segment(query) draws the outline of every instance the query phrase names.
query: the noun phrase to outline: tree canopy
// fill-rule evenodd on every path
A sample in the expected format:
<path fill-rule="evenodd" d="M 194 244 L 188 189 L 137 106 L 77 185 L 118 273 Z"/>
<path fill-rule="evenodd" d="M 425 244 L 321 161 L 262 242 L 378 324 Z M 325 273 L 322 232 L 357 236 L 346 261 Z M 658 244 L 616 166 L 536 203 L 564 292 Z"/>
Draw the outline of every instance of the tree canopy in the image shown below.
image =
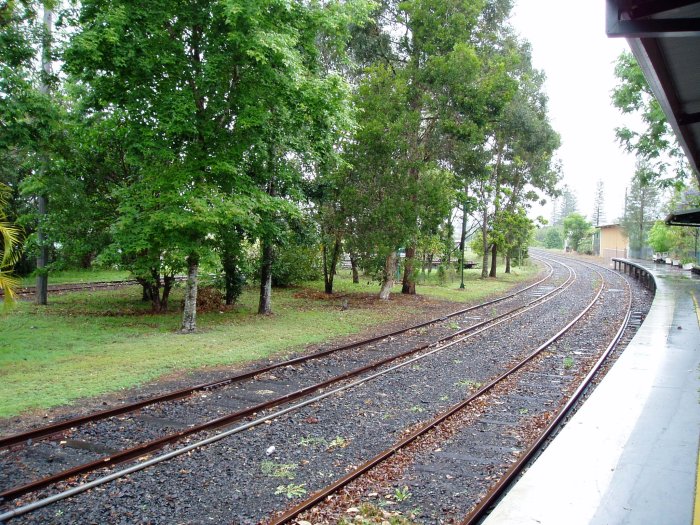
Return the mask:
<path fill-rule="evenodd" d="M 528 244 L 534 223 L 526 215 L 533 202 L 558 194 L 559 171 L 553 156 L 560 142 L 549 121 L 543 74 L 532 66 L 529 47 L 508 25 L 511 0 L 323 0 L 194 0 L 190 2 L 137 3 L 130 0 L 87 0 L 73 5 L 9 2 L 0 19 L 0 125 L 0 180 L 10 187 L 6 215 L 26 229 L 25 253 L 48 249 L 52 260 L 42 274 L 62 266 L 110 265 L 131 271 L 156 312 L 166 311 L 176 275 L 187 275 L 182 331 L 195 331 L 199 269 L 222 275 L 227 305 L 233 303 L 245 282 L 260 285 L 259 313 L 272 313 L 271 287 L 323 267 L 326 293 L 333 293 L 333 275 L 343 252 L 382 283 L 381 297 L 388 299 L 399 251 L 404 249 L 403 292 L 415 293 L 416 256 L 437 253 L 448 262 L 455 252 L 453 219 L 461 214 L 464 246 L 468 221 L 479 231 L 484 258 L 505 255 L 507 263 Z M 45 23 L 54 7 L 56 26 Z M 294 273 L 289 265 L 307 266 Z"/>

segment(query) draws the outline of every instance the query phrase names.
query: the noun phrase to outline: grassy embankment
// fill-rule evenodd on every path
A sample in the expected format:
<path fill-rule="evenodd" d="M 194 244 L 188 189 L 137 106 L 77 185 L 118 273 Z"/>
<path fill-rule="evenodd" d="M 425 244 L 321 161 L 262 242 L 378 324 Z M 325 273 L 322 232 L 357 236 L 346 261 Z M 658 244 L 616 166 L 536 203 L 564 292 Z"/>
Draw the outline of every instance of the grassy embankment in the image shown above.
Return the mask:
<path fill-rule="evenodd" d="M 376 294 L 378 285 L 364 282 L 354 286 L 345 272 L 336 277 L 335 287 L 337 298 L 330 300 L 323 298 L 323 282 L 308 283 L 302 288 L 273 290 L 273 317 L 256 316 L 257 289 L 246 290 L 233 310 L 198 315 L 199 333 L 185 336 L 177 333 L 181 315 L 177 309 L 182 297 L 182 289 L 175 290 L 171 300 L 172 312 L 162 315 L 150 315 L 148 305 L 140 302 L 140 287 L 134 286 L 118 290 L 68 293 L 50 297 L 49 307 L 38 307 L 23 301 L 0 318 L 0 417 L 9 417 L 30 410 L 37 410 L 70 403 L 79 398 L 107 393 L 134 386 L 173 372 L 211 366 L 229 365 L 292 352 L 306 345 L 353 333 L 416 313 L 418 306 L 410 301 L 362 301 L 346 310 L 339 308 L 343 294 Z M 437 299 L 464 302 L 503 292 L 515 284 L 532 276 L 538 270 L 532 266 L 515 269 L 512 275 L 501 274 L 497 280 L 479 280 L 479 270 L 465 271 L 466 289 L 459 290 L 459 277 L 452 272 L 442 285 L 438 285 L 436 272 L 417 290 L 419 294 Z"/>

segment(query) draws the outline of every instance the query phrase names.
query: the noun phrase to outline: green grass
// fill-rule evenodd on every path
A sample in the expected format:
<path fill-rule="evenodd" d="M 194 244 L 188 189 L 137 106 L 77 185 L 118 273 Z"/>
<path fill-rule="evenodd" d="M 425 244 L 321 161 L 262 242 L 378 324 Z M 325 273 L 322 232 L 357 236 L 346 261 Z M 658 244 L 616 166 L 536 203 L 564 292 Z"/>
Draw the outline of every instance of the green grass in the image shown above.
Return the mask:
<path fill-rule="evenodd" d="M 129 388 L 174 372 L 209 367 L 238 364 L 275 355 L 288 354 L 309 344 L 326 341 L 415 313 L 417 308 L 406 301 L 382 303 L 371 301 L 344 310 L 340 308 L 343 293 L 356 292 L 377 293 L 377 283 L 353 285 L 347 277 L 340 275 L 336 283 L 337 297 L 331 300 L 323 298 L 321 282 L 302 289 L 275 289 L 273 293 L 273 316 L 263 317 L 256 315 L 257 289 L 246 290 L 235 309 L 198 315 L 199 333 L 184 336 L 177 333 L 181 315 L 177 307 L 182 299 L 182 288 L 176 288 L 171 298 L 171 312 L 163 315 L 150 315 L 149 305 L 140 302 L 141 289 L 137 285 L 112 291 L 76 292 L 51 296 L 48 307 L 38 307 L 29 302 L 20 302 L 0 319 L 0 417 L 9 417 L 26 411 L 44 409 L 73 402 L 77 399 Z M 504 290 L 517 280 L 514 275 L 506 279 L 467 282 L 467 291 L 456 289 L 453 283 L 443 288 L 432 284 L 418 287 L 418 293 L 449 300 L 470 300 Z M 516 276 L 523 280 L 536 270 L 531 269 Z"/>
<path fill-rule="evenodd" d="M 130 275 L 128 271 L 108 270 L 66 270 L 64 271 L 57 271 L 49 273 L 49 284 L 66 284 L 105 281 L 113 281 L 129 279 Z M 36 278 L 32 276 L 22 278 L 21 283 L 22 287 L 33 286 L 36 284 Z"/>
<path fill-rule="evenodd" d="M 504 274 L 505 266 L 498 266 L 496 279 L 481 280 L 481 269 L 464 270 L 465 289 L 460 289 L 461 279 L 460 273 L 452 269 L 448 271 L 443 284 L 438 281 L 437 271 L 418 275 L 416 290 L 418 294 L 437 299 L 455 302 L 471 302 L 490 295 L 502 293 L 524 280 L 531 278 L 538 272 L 538 268 L 532 263 L 524 266 L 511 268 L 511 274 Z M 360 276 L 360 284 L 353 284 L 350 278 L 350 270 L 340 270 L 334 282 L 334 292 L 339 293 L 363 292 L 370 293 L 376 293 L 379 285 L 366 277 Z M 305 283 L 305 286 L 323 292 L 323 281 Z M 392 289 L 392 293 L 400 293 L 402 283 L 398 282 Z"/>

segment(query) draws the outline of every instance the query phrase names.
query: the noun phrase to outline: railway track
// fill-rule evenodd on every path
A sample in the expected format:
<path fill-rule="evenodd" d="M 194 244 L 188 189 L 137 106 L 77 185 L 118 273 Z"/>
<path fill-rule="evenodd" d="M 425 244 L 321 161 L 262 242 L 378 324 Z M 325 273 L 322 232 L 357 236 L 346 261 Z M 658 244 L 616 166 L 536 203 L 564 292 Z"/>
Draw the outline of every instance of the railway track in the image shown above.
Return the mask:
<path fill-rule="evenodd" d="M 489 303 L 489 307 L 493 309 L 497 304 L 509 313 L 503 312 L 488 316 L 490 320 L 481 319 L 474 319 L 476 311 L 474 308 L 449 316 L 454 321 L 449 321 L 445 318 L 434 320 L 432 329 L 441 326 L 437 331 L 447 332 L 447 334 L 441 333 L 437 340 L 434 336 L 432 342 L 426 342 L 416 345 L 416 341 L 421 339 L 420 329 L 426 329 L 425 324 L 413 328 L 413 333 L 404 340 L 398 342 L 397 334 L 391 334 L 381 343 L 375 340 L 368 344 L 364 353 L 370 354 L 374 351 L 382 350 L 387 346 L 403 346 L 402 351 L 384 359 L 374 360 L 357 368 L 356 363 L 345 364 L 347 369 L 342 372 L 338 377 L 327 379 L 304 388 L 285 393 L 274 400 L 269 400 L 274 404 L 256 404 L 250 405 L 242 411 L 238 410 L 238 414 L 233 419 L 219 420 L 216 425 L 211 424 L 212 419 L 205 423 L 209 429 L 217 426 L 228 425 L 243 418 L 257 418 L 213 436 L 206 437 L 199 443 L 194 443 L 166 454 L 187 454 L 197 449 L 198 444 L 209 443 L 226 438 L 258 426 L 264 428 L 269 428 L 275 425 L 269 423 L 277 420 L 294 411 L 299 411 L 305 408 L 319 403 L 323 400 L 332 397 L 342 396 L 346 390 L 359 388 L 364 384 L 394 373 L 398 370 L 415 367 L 422 360 L 435 359 L 440 353 L 457 350 L 468 339 L 481 337 L 493 330 L 493 326 L 499 326 L 509 323 L 518 316 L 523 316 L 525 312 L 530 312 L 542 306 L 542 304 L 561 295 L 565 289 L 571 287 L 576 281 L 573 270 L 568 266 L 568 276 L 561 275 L 561 271 L 567 267 L 566 263 L 555 263 L 559 269 L 558 275 L 559 283 L 556 287 L 551 284 L 543 285 L 544 280 L 517 295 L 510 296 L 510 302 L 518 302 L 522 304 L 509 306 L 502 301 L 498 303 Z M 233 381 L 222 384 L 211 385 L 198 391 L 198 395 L 194 396 L 198 402 L 204 404 L 206 399 L 210 401 L 215 398 L 221 399 L 220 388 L 230 388 L 237 382 Z M 299 362 L 289 364 L 281 364 L 275 369 L 277 376 L 289 372 L 293 375 L 298 371 L 293 368 L 305 368 L 304 373 L 310 372 L 307 365 L 301 366 Z M 280 378 L 270 379 L 271 370 L 266 370 L 248 378 L 252 383 L 261 382 L 269 386 Z M 30 507 L 31 503 L 23 508 L 8 511 L 0 516 L 0 521 L 22 514 L 39 507 Z M 275 412 L 271 411 L 272 407 L 319 392 L 323 392 L 294 405 Z M 91 481 L 86 485 L 75 487 L 67 495 L 73 495 L 80 491 L 100 486 L 104 481 L 98 484 L 88 485 L 101 480 L 98 478 Z M 177 438 L 181 439 L 201 432 L 206 428 L 199 428 L 195 425 L 181 432 Z M 155 463 L 143 462 L 125 470 L 130 473 Z M 24 438 L 16 441 L 5 450 L 16 452 L 13 447 L 17 446 L 19 442 L 28 439 L 36 438 Z M 456 331 L 447 325 L 458 322 L 462 326 Z M 109 455 L 93 462 L 96 466 L 100 464 Z M 63 434 L 61 440 L 66 441 L 73 438 Z M 358 344 L 352 346 L 353 353 L 358 353 Z M 549 277 L 556 279 L 555 272 L 553 268 Z M 142 406 L 136 409 L 141 411 L 138 415 L 143 420 Z M 144 454 L 149 450 L 140 449 L 136 454 Z M 310 421 L 314 424 L 310 415 L 303 421 Z M 341 363 L 334 363 L 334 365 L 323 365 L 331 368 Z M 34 486 L 29 490 L 37 490 L 40 486 Z M 246 393 L 250 393 L 252 389 L 244 389 Z M 20 493 L 16 493 L 10 497 L 18 497 Z M 71 472 L 67 475 L 73 476 L 77 472 Z M 49 483 L 55 483 L 59 479 L 54 479 Z M 158 418 L 162 424 L 164 418 Z M 347 382 L 356 377 L 351 383 Z M 11 487 L 12 491 L 18 487 Z M 487 307 L 482 305 L 481 310 Z M 311 359 L 319 359 L 312 356 Z M 192 398 L 192 392 L 188 395 Z M 53 428 L 52 432 L 58 431 Z"/>
<path fill-rule="evenodd" d="M 140 284 L 137 279 L 125 279 L 125 280 L 103 281 L 99 281 L 75 283 L 70 283 L 53 285 L 49 285 L 48 290 L 49 293 L 61 293 L 90 290 L 96 290 L 118 288 Z M 20 287 L 16 292 L 17 297 L 31 297 L 35 295 L 36 291 L 36 286 L 30 286 L 26 287 Z M 173 282 L 182 282 L 186 281 L 186 276 L 175 276 Z M 4 291 L 0 289 L 0 298 L 4 295 Z"/>
<path fill-rule="evenodd" d="M 3 487 L 0 498 L 10 500 L 65 479 L 134 458 L 200 432 L 217 428 L 273 407 L 307 396 L 324 388 L 425 350 L 433 344 L 459 337 L 505 317 L 533 304 L 544 300 L 569 282 L 571 275 L 558 287 L 553 286 L 546 293 L 536 289 L 533 297 L 525 297 L 524 303 L 507 306 L 505 313 L 496 313 L 494 309 L 490 318 L 483 321 L 473 316 L 464 320 L 471 325 L 454 331 L 449 325 L 447 335 L 436 341 L 415 345 L 411 337 L 407 341 L 409 349 L 399 347 L 393 355 L 377 360 L 371 351 L 369 356 L 370 362 L 304 387 L 290 390 L 272 399 L 247 405 L 232 412 L 209 419 L 205 416 L 202 423 L 183 425 L 172 416 L 168 419 L 158 415 L 143 414 L 143 409 L 206 392 L 234 386 L 248 380 L 252 383 L 254 392 L 258 393 L 271 372 L 281 369 L 286 371 L 309 361 L 325 358 L 338 352 L 366 347 L 383 340 L 394 340 L 396 336 L 463 316 L 521 296 L 552 277 L 554 270 L 550 265 L 547 276 L 515 293 L 455 312 L 449 315 L 377 337 L 260 368 L 234 376 L 225 380 L 199 385 L 160 396 L 58 423 L 0 439 L 0 447 L 7 452 L 0 458 L 0 462 L 18 462 L 18 454 L 23 452 L 50 458 L 56 443 L 81 452 L 77 459 L 82 459 L 87 453 L 102 454 L 97 458 L 19 485 Z M 108 418 L 138 412 L 133 421 L 165 427 L 186 426 L 182 430 L 152 439 L 146 439 L 138 445 L 120 448 L 94 443 L 93 435 L 124 431 L 125 419 L 113 420 L 114 429 L 89 429 L 87 438 L 75 436 L 77 428 Z M 56 437 L 52 443 L 36 443 L 37 439 Z M 343 364 L 356 365 L 358 360 L 353 359 Z M 209 397 L 204 393 L 199 400 L 204 401 Z M 19 461 L 27 461 L 26 456 Z"/>
<path fill-rule="evenodd" d="M 514 480 L 532 457 L 539 452 L 600 374 L 612 353 L 631 337 L 630 332 L 636 330 L 629 322 L 632 315 L 632 294 L 630 292 L 623 312 L 625 313 L 612 339 L 601 347 L 603 350 L 587 358 L 592 364 L 581 381 L 560 386 L 566 395 L 552 404 L 554 409 L 534 415 L 536 430 L 528 440 L 513 440 L 512 437 L 523 433 L 522 412 L 519 417 L 508 414 L 501 406 L 523 406 L 523 400 L 531 400 L 533 377 L 555 377 L 558 383 L 561 376 L 553 365 L 550 348 L 563 340 L 596 307 L 597 301 L 592 301 L 578 317 L 531 354 L 472 395 L 414 431 L 399 442 L 378 454 L 356 470 L 270 521 L 273 524 L 289 523 L 294 517 L 314 522 L 331 522 L 342 514 L 342 507 L 359 508 L 368 485 L 374 492 L 384 476 L 376 473 L 372 479 L 373 469 L 394 472 L 403 470 L 392 486 L 404 486 L 403 494 L 411 494 L 413 480 L 416 473 L 430 472 L 433 478 L 420 477 L 420 485 L 431 487 L 430 498 L 439 508 L 432 514 L 428 512 L 416 521 L 437 522 L 438 520 L 463 522 L 464 525 L 477 524 L 509 484 Z M 451 514 L 445 495 L 472 502 Z M 488 457 L 494 450 L 502 448 L 505 439 L 513 444 L 501 462 Z M 488 436 L 490 433 L 498 437 L 497 444 L 489 444 L 489 439 L 474 440 L 473 436 Z M 329 503 L 327 498 L 344 490 L 347 492 L 338 497 L 340 504 Z M 482 471 L 470 478 L 452 482 L 448 480 L 471 477 L 465 471 Z M 424 499 L 413 498 L 411 505 L 420 505 Z M 401 463 L 412 462 L 411 468 L 402 469 Z M 364 483 L 358 482 L 364 476 L 372 478 Z M 447 485 L 441 498 L 435 496 Z M 411 511 L 404 503 L 403 507 L 407 514 Z M 463 463 L 468 461 L 471 465 L 465 469 Z M 443 473 L 447 479 L 439 479 Z"/>
<path fill-rule="evenodd" d="M 48 290 L 49 293 L 61 293 L 75 291 L 90 290 L 110 288 L 114 288 L 138 284 L 138 280 L 133 279 L 129 280 L 109 281 L 99 281 L 87 283 L 76 283 L 56 285 L 49 285 Z M 22 297 L 29 297 L 35 295 L 36 291 L 36 287 L 32 286 L 27 287 L 21 287 L 16 291 L 16 295 Z M 3 294 L 2 290 L 0 290 L 0 296 L 4 295 Z"/>

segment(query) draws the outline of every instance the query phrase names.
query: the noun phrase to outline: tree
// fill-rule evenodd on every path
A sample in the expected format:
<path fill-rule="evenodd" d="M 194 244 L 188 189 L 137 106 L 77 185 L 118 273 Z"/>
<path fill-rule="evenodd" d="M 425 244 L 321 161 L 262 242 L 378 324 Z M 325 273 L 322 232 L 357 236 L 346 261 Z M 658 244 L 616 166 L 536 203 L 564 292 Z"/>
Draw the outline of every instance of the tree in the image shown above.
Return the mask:
<path fill-rule="evenodd" d="M 561 233 L 560 229 L 557 227 L 549 227 L 545 229 L 544 240 L 543 242 L 545 247 L 551 249 L 562 249 L 564 246 L 564 240 Z"/>
<path fill-rule="evenodd" d="M 593 212 L 591 217 L 593 226 L 598 227 L 605 221 L 604 200 L 604 186 L 603 181 L 599 179 L 597 182 L 595 191 Z"/>
<path fill-rule="evenodd" d="M 0 122 L 2 129 L 0 136 L 0 163 L 4 166 L 0 171 L 5 182 L 12 184 L 13 189 L 21 187 L 24 194 L 31 197 L 26 199 L 23 208 L 26 215 L 20 218 L 32 246 L 25 253 L 36 252 L 39 269 L 37 273 L 37 304 L 47 304 L 48 242 L 45 237 L 45 215 L 47 204 L 45 184 L 55 167 L 52 163 L 56 144 L 61 144 L 57 115 L 57 108 L 52 102 L 49 94 L 57 79 L 50 68 L 54 54 L 52 22 L 53 14 L 51 2 L 9 2 L 0 9 L 0 90 L 2 101 L 0 105 Z M 37 61 L 42 68 L 37 71 Z"/>
<path fill-rule="evenodd" d="M 489 231 L 488 220 L 482 221 L 483 262 L 482 277 L 486 277 L 487 251 L 491 250 L 491 266 L 489 276 L 496 277 L 497 254 L 500 249 L 506 257 L 506 268 L 510 270 L 510 257 L 521 232 L 526 231 L 528 237 L 531 224 L 520 221 L 524 209 L 540 198 L 538 190 L 550 195 L 557 195 L 556 185 L 559 175 L 553 162 L 553 154 L 559 145 L 559 137 L 550 125 L 547 115 L 547 100 L 543 90 L 544 76 L 532 67 L 528 46 L 509 39 L 506 48 L 511 56 L 508 75 L 517 79 L 517 84 L 506 103 L 500 117 L 493 123 L 489 141 L 492 158 L 488 177 L 477 185 L 482 205 L 482 216 L 487 219 L 491 214 L 491 226 Z"/>
<path fill-rule="evenodd" d="M 577 213 L 577 199 L 575 195 L 571 190 L 568 185 L 564 185 L 561 191 L 561 195 L 559 196 L 557 201 L 558 205 L 556 212 L 555 220 L 551 223 L 554 225 L 563 225 L 564 219 L 573 213 Z"/>
<path fill-rule="evenodd" d="M 650 230 L 647 239 L 649 244 L 656 253 L 665 253 L 670 251 L 673 246 L 673 237 L 670 228 L 662 221 L 656 221 Z"/>
<path fill-rule="evenodd" d="M 578 251 L 581 240 L 590 233 L 591 225 L 583 216 L 578 213 L 571 213 L 563 221 L 564 234 L 568 239 L 573 250 Z"/>
<path fill-rule="evenodd" d="M 381 243 L 381 251 L 390 267 L 395 249 L 402 247 L 406 249 L 402 293 L 415 293 L 414 259 L 419 238 L 433 231 L 449 212 L 451 201 L 449 164 L 443 161 L 442 141 L 443 125 L 451 121 L 450 108 L 472 103 L 474 107 L 482 102 L 474 95 L 480 68 L 475 42 L 479 37 L 479 24 L 489 2 L 443 1 L 430 0 L 404 2 L 384 1 L 375 13 L 373 25 L 357 36 L 354 42 L 357 46 L 355 54 L 367 64 L 364 75 L 359 79 L 358 106 L 364 114 L 350 156 L 357 180 L 373 180 L 373 186 L 380 182 L 400 193 L 395 206 L 391 206 L 390 228 L 385 229 L 386 240 Z M 370 164 L 361 159 L 382 158 L 381 164 Z M 429 196 L 426 188 L 432 188 L 438 192 Z M 374 229 L 381 228 L 382 222 L 377 222 Z M 383 289 L 388 290 L 388 282 L 384 282 Z"/>
<path fill-rule="evenodd" d="M 119 202 L 113 249 L 138 276 L 157 291 L 164 275 L 163 293 L 168 291 L 173 273 L 187 269 L 189 274 L 182 328 L 186 333 L 195 329 L 197 269 L 203 255 L 221 243 L 216 236 L 240 227 L 262 241 L 261 311 L 268 313 L 272 250 L 281 217 L 293 207 L 286 190 L 294 185 L 288 177 L 311 142 L 330 148 L 322 129 L 342 128 L 337 115 L 345 115 L 343 104 L 347 92 L 339 76 L 320 74 L 317 43 L 329 34 L 346 34 L 346 26 L 355 19 L 348 14 L 362 11 L 363 1 L 324 5 L 279 0 L 230 2 L 211 0 L 136 5 L 127 0 L 104 1 L 93 0 L 80 3 L 79 29 L 65 54 L 66 69 L 85 89 L 82 99 L 89 111 L 108 115 L 118 113 L 127 132 L 126 145 L 130 178 L 118 193 Z M 161 309 L 168 301 L 158 300 Z"/>
<path fill-rule="evenodd" d="M 614 89 L 612 95 L 613 104 L 624 114 L 636 115 L 641 118 L 642 125 L 640 129 L 624 126 L 617 128 L 616 133 L 619 142 L 625 150 L 635 154 L 639 161 L 647 164 L 654 179 L 658 179 L 662 185 L 668 185 L 684 179 L 690 172 L 685 155 L 678 143 L 674 133 L 667 121 L 659 103 L 655 98 L 634 56 L 626 50 L 618 57 L 615 69 L 618 84 Z M 700 174 L 696 173 L 695 177 L 700 182 Z"/>
<path fill-rule="evenodd" d="M 642 257 L 642 251 L 646 243 L 646 236 L 651 226 L 658 215 L 659 191 L 655 183 L 656 175 L 647 163 L 639 162 L 632 180 L 632 184 L 626 200 L 624 215 L 621 224 L 629 240 L 630 251 L 633 256 Z"/>

